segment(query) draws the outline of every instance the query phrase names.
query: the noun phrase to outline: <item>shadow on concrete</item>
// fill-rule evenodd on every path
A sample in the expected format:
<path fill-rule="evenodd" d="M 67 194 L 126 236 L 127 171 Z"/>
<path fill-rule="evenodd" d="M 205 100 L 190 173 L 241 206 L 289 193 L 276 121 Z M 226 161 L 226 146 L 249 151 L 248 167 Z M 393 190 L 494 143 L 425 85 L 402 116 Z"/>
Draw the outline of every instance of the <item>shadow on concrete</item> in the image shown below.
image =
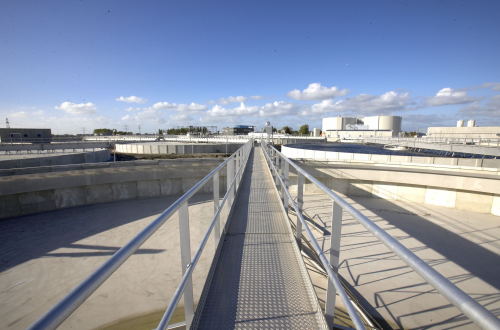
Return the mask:
<path fill-rule="evenodd" d="M 0 272 L 4 272 L 23 263 L 42 257 L 83 257 L 112 256 L 121 246 L 115 246 L 87 245 L 76 243 L 83 239 L 138 220 L 151 217 L 151 222 L 181 196 L 180 195 L 153 198 L 128 200 L 69 208 L 7 219 L 0 221 Z M 197 194 L 189 200 L 189 205 L 194 205 L 213 200 L 213 194 Z M 139 248 L 135 254 L 157 254 L 166 250 L 160 249 L 145 249 Z M 130 233 L 130 239 L 137 234 L 140 230 L 135 233 Z M 72 248 L 76 251 L 66 251 Z M 61 253 L 58 249 L 64 249 Z"/>
<path fill-rule="evenodd" d="M 480 245 L 486 243 L 498 247 L 498 238 L 487 233 L 490 228 L 480 230 L 450 217 L 439 211 L 437 207 L 429 208 L 424 205 L 408 202 L 396 202 L 376 198 L 348 196 L 354 201 L 358 210 L 372 212 L 376 216 L 369 216 L 374 223 L 380 222 L 384 229 L 396 239 L 404 244 L 404 240 L 417 239 L 423 246 L 408 248 L 414 253 L 426 250 L 432 250 L 445 257 L 423 260 L 432 267 L 452 262 L 470 273 L 446 277 L 456 285 L 476 277 L 495 288 L 500 290 L 500 256 Z M 377 310 L 384 309 L 393 320 L 387 320 L 403 330 L 403 318 L 416 317 L 420 314 L 452 308 L 453 304 L 444 304 L 438 307 L 405 314 L 394 314 L 390 306 L 406 301 L 411 307 L 411 300 L 424 295 L 442 295 L 423 280 L 419 283 L 375 292 L 375 307 L 365 300 L 357 290 L 357 287 L 395 278 L 414 272 L 409 266 L 392 267 L 381 270 L 370 270 L 375 263 L 400 259 L 393 252 L 386 252 L 369 254 L 344 260 L 340 266 L 346 269 L 354 285 L 350 285 L 348 281 L 344 281 L 352 292 L 356 295 L 365 309 L 379 321 L 380 314 Z M 314 201 L 315 205 L 305 205 L 306 211 L 317 219 L 316 225 L 330 221 L 331 214 L 325 206 L 332 202 L 323 194 L 309 194 L 309 201 Z M 358 249 L 374 247 L 383 244 L 364 228 L 358 231 L 342 234 L 342 238 L 350 237 L 363 238 L 365 242 L 350 244 L 342 244 L 341 253 Z M 473 324 L 468 318 L 461 314 L 450 318 L 433 322 L 426 321 L 424 326 L 414 329 L 427 329 L 437 326 L 449 329 Z M 500 293 L 468 293 L 476 300 L 498 317 L 500 313 L 500 309 L 491 307 L 500 301 Z M 404 294 L 404 298 L 389 302 L 383 300 L 384 293 Z M 354 275 L 350 266 L 359 266 L 366 267 L 364 272 Z M 349 220 L 343 222 L 343 228 L 359 224 L 348 215 Z M 404 231 L 407 235 L 395 235 L 390 232 L 397 229 Z M 464 233 L 480 242 L 476 243 L 463 237 Z M 373 280 L 367 282 L 361 280 L 365 276 Z M 382 275 L 377 280 L 372 277 L 378 274 Z M 320 238 L 318 242 L 323 243 L 326 239 Z M 414 210 L 410 213 L 406 206 Z M 384 321 L 384 328 L 389 324 Z M 386 275 L 392 271 L 394 275 Z M 432 221 L 428 216 L 432 215 Z M 449 228 L 457 231 L 453 232 Z"/>

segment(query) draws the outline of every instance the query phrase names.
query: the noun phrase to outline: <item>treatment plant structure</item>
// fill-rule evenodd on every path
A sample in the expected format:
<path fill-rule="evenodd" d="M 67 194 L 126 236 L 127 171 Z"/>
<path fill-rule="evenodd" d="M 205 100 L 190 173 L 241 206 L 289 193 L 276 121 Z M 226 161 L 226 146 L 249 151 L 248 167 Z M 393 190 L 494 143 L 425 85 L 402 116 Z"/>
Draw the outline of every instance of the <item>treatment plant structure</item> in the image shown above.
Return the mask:
<path fill-rule="evenodd" d="M 460 158 L 437 155 L 408 156 L 322 151 L 328 137 L 274 136 L 268 122 L 260 135 L 170 138 L 95 136 L 74 143 L 0 143 L 6 166 L 0 170 L 0 250 L 0 328 L 23 329 L 120 329 L 130 327 L 149 329 L 318 329 L 465 328 L 500 329 L 500 261 L 500 231 L 500 160 L 491 158 Z M 400 130 L 400 118 L 364 117 L 367 131 L 396 135 Z M 348 131 L 353 119 L 326 121 L 330 134 Z M 137 157 L 147 155 L 147 160 L 113 161 L 110 150 Z M 479 141 L 469 141 L 468 147 L 483 148 Z M 213 158 L 196 158 L 200 154 L 211 154 Z M 29 155 L 32 164 L 24 167 Z"/>

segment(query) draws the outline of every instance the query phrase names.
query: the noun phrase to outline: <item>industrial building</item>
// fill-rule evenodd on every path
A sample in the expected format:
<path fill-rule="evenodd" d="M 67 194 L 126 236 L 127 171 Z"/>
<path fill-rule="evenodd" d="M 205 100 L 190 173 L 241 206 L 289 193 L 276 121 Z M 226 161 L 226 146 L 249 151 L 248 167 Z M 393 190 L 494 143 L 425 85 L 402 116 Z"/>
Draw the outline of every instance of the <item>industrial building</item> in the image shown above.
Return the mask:
<path fill-rule="evenodd" d="M 247 135 L 250 133 L 254 132 L 254 126 L 242 125 L 236 125 L 238 126 L 231 127 L 227 127 L 223 128 L 223 135 Z"/>
<path fill-rule="evenodd" d="M 341 139 L 348 138 L 383 137 L 398 137 L 401 131 L 402 120 L 402 116 L 387 116 L 380 115 L 355 119 L 355 117 L 339 117 L 323 118 L 323 125 L 322 130 L 325 134 L 327 138 L 339 138 Z"/>
<path fill-rule="evenodd" d="M 428 127 L 427 137 L 432 138 L 465 138 L 496 139 L 500 139 L 500 127 L 476 127 L 474 118 L 467 121 L 467 126 L 465 126 L 464 120 L 457 120 L 457 127 Z"/>
<path fill-rule="evenodd" d="M 51 129 L 39 128 L 0 128 L 0 142 L 46 142 L 50 142 L 52 138 Z"/>

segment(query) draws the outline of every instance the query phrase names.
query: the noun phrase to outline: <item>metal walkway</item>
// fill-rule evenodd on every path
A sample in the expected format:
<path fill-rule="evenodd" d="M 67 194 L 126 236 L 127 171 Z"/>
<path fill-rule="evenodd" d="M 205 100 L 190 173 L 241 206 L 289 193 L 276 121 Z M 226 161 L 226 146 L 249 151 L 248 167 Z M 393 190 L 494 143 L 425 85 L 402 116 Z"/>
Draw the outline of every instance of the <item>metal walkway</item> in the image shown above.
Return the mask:
<path fill-rule="evenodd" d="M 315 293 L 286 219 L 285 214 L 260 148 L 255 148 L 250 156 L 247 169 L 244 174 L 226 235 L 218 260 L 213 266 L 194 319 L 192 329 L 324 329 L 327 327 Z"/>

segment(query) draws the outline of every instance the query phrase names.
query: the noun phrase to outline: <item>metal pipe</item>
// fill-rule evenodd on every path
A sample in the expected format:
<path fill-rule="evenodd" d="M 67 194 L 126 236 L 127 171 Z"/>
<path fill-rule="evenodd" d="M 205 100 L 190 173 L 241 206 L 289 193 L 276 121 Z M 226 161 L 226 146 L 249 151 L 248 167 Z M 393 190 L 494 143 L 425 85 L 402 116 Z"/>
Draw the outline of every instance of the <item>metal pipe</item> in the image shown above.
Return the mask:
<path fill-rule="evenodd" d="M 290 160 L 280 152 L 276 150 L 282 156 L 284 160 L 288 162 L 300 173 L 327 194 L 330 198 L 336 202 L 354 218 L 398 256 L 419 275 L 423 278 L 464 314 L 476 324 L 483 329 L 500 329 L 500 320 L 494 315 L 438 272 L 418 257 L 399 242 L 336 194 L 321 183 L 311 175 Z"/>
<path fill-rule="evenodd" d="M 95 271 L 28 328 L 29 330 L 36 329 L 55 329 L 61 324 L 98 288 L 150 237 L 178 210 L 183 203 L 188 201 L 206 182 L 227 163 L 233 160 L 234 154 L 225 161 L 210 173 L 176 201 L 166 210 L 126 244 Z M 245 148 L 244 144 L 241 148 Z"/>

